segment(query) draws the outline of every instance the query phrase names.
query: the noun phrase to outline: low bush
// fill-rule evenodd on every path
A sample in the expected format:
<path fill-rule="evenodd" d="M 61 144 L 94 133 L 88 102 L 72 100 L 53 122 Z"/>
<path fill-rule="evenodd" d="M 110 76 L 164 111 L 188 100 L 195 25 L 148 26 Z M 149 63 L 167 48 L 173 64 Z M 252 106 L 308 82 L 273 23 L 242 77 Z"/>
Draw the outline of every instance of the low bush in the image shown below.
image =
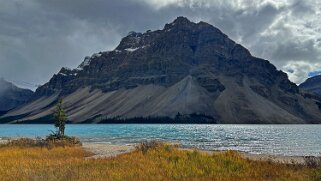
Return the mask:
<path fill-rule="evenodd" d="M 149 151 L 148 150 L 152 149 L 156 149 L 156 148 L 164 145 L 164 143 L 159 141 L 143 141 L 143 142 L 136 146 L 136 149 L 140 151 L 142 151 L 143 154 L 145 154 Z"/>
<path fill-rule="evenodd" d="M 45 140 L 46 142 L 51 143 L 55 145 L 62 146 L 70 146 L 81 145 L 80 139 L 76 137 L 72 137 L 64 135 L 62 136 L 56 134 L 52 134 L 48 136 L 47 136 Z"/>
<path fill-rule="evenodd" d="M 79 146 L 81 145 L 79 138 L 66 136 L 58 138 L 53 135 L 49 135 L 46 139 L 36 138 L 37 139 L 25 138 L 13 139 L 8 141 L 7 143 L 0 145 L 3 147 L 9 146 L 20 147 L 46 147 L 50 148 L 54 147 Z"/>
<path fill-rule="evenodd" d="M 25 138 L 18 138 L 20 139 L 16 139 L 8 140 L 9 141 L 5 144 L 2 145 L 5 146 L 9 146 L 26 147 L 36 147 L 40 146 L 41 147 L 45 146 L 45 144 L 41 139 L 35 138 L 37 139 Z"/>
<path fill-rule="evenodd" d="M 306 166 L 308 166 L 310 168 L 316 168 L 320 166 L 321 164 L 321 157 L 307 156 L 304 157 L 304 158 Z"/>

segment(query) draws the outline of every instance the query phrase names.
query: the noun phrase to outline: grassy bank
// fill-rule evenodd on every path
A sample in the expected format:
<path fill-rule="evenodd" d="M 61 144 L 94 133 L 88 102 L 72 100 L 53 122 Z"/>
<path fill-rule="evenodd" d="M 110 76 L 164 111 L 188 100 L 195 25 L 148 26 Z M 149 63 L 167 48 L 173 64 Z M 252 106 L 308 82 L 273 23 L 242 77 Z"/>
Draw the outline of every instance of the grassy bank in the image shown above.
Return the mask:
<path fill-rule="evenodd" d="M 78 146 L 52 147 L 44 147 L 34 146 L 30 147 L 8 146 L 10 145 L 0 147 L 0 180 L 103 180 L 319 180 L 321 177 L 317 177 L 321 172 L 319 168 L 310 168 L 302 166 L 277 164 L 269 162 L 265 162 L 251 161 L 241 158 L 238 153 L 231 151 L 210 155 L 196 151 L 187 151 L 177 149 L 176 147 L 162 144 L 157 144 L 153 145 L 141 145 L 136 151 L 118 156 L 114 158 L 100 159 L 84 159 L 92 154 Z"/>

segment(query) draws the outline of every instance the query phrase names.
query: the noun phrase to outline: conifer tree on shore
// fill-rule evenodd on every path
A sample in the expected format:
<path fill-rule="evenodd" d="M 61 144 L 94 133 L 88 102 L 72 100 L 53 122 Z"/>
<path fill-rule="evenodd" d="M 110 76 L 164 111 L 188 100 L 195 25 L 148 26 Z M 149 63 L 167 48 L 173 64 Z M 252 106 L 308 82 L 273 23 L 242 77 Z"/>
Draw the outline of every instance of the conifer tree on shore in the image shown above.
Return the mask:
<path fill-rule="evenodd" d="M 63 108 L 63 100 L 61 99 L 59 99 L 59 101 L 56 107 L 54 114 L 54 121 L 55 119 L 54 125 L 57 129 L 57 136 L 60 137 L 64 137 L 65 130 L 65 126 L 67 119 L 67 117 Z"/>

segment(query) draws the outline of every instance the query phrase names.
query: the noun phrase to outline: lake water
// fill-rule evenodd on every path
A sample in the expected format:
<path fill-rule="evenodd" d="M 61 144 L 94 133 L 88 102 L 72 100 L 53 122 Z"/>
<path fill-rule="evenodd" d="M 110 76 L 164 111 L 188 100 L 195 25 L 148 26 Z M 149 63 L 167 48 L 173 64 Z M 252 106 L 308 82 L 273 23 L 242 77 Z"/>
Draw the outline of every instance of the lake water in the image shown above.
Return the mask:
<path fill-rule="evenodd" d="M 161 140 L 179 143 L 184 147 L 194 147 L 207 150 L 237 150 L 257 154 L 263 153 L 277 155 L 289 155 L 293 156 L 312 155 L 316 156 L 321 154 L 321 125 L 193 125 L 189 124 L 185 125 L 153 124 L 107 124 L 101 125 L 90 124 L 86 125 L 66 125 L 66 134 L 80 137 L 83 142 L 109 143 L 116 144 L 129 144 L 138 143 L 147 140 Z M 49 134 L 50 130 L 54 130 L 53 125 L 6 125 L 0 125 L 0 138 L 11 137 L 43 137 Z"/>

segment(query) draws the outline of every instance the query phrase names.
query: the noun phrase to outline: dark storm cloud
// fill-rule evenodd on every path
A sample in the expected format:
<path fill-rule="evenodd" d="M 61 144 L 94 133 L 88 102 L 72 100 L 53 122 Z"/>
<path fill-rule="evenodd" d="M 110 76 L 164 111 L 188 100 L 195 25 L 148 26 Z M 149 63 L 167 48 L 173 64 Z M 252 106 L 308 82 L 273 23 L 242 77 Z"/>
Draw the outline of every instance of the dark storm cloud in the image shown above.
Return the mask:
<path fill-rule="evenodd" d="M 206 21 L 216 26 L 233 39 L 247 47 L 256 56 L 268 59 L 280 69 L 290 70 L 289 75 L 293 81 L 300 82 L 307 76 L 309 71 L 318 71 L 320 59 L 320 27 L 318 4 L 317 0 L 313 1 L 275 1 L 271 0 L 259 1 L 254 0 L 232 1 L 215 0 L 211 1 L 199 0 L 120 0 L 114 1 L 106 0 L 0 0 L 0 64 L 0 76 L 24 86 L 28 86 L 25 82 L 35 84 L 41 84 L 49 80 L 51 76 L 64 66 L 73 68 L 80 64 L 84 57 L 99 51 L 103 51 L 113 49 L 124 35 L 133 30 L 143 32 L 149 29 L 161 29 L 165 23 L 169 23 L 178 16 L 185 16 L 194 21 Z"/>

